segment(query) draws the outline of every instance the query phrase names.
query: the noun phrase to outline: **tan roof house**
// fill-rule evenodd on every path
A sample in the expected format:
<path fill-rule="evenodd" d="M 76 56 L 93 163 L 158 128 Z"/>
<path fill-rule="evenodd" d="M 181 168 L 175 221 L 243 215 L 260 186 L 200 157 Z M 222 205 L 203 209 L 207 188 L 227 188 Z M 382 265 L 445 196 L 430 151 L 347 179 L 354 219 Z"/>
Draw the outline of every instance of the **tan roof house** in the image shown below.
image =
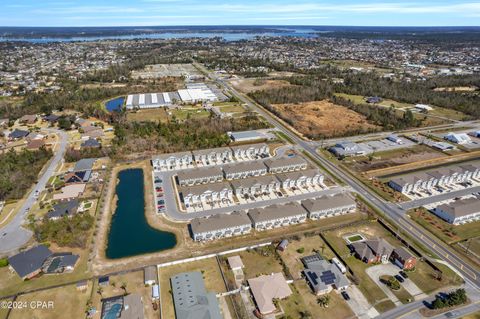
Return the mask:
<path fill-rule="evenodd" d="M 249 279 L 248 282 L 251 291 L 254 297 L 257 307 L 261 314 L 268 314 L 273 313 L 276 309 L 273 299 L 282 299 L 286 298 L 292 294 L 292 292 L 284 277 L 282 273 L 273 273 L 270 275 L 263 275 L 256 278 Z"/>

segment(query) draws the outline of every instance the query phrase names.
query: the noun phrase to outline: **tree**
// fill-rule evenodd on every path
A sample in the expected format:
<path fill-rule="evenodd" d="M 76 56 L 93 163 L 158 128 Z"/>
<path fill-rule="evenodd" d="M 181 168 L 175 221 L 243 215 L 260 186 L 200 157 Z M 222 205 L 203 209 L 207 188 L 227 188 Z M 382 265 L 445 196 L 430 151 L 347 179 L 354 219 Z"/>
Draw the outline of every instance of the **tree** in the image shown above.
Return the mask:
<path fill-rule="evenodd" d="M 103 293 L 103 288 L 102 287 L 98 287 L 97 292 L 99 295 L 103 297 L 102 295 Z"/>
<path fill-rule="evenodd" d="M 303 319 L 312 319 L 313 317 L 310 311 L 306 310 L 305 311 L 301 311 L 300 314 L 300 318 Z"/>
<path fill-rule="evenodd" d="M 329 305 L 330 301 L 330 297 L 329 295 L 326 295 L 322 296 L 317 299 L 317 303 L 323 308 L 327 308 Z"/>
<path fill-rule="evenodd" d="M 126 295 L 127 293 L 127 283 L 126 282 L 122 282 L 121 287 L 121 289 L 123 289 Z"/>
<path fill-rule="evenodd" d="M 432 308 L 435 309 L 441 309 L 445 307 L 445 304 L 441 298 L 437 297 L 432 303 Z"/>

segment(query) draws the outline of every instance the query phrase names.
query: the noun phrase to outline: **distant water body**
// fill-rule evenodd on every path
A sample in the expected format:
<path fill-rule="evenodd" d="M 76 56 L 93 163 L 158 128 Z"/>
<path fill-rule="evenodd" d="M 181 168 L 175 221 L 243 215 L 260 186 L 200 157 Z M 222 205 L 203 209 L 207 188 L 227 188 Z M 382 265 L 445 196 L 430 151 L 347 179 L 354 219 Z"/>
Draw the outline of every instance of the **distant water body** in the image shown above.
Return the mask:
<path fill-rule="evenodd" d="M 303 29 L 301 30 L 289 30 L 274 32 L 218 32 L 170 32 L 137 34 L 88 36 L 51 37 L 0 37 L 0 42 L 5 42 L 9 41 L 16 42 L 43 43 L 66 42 L 84 42 L 91 41 L 114 40 L 166 39 L 175 39 L 198 38 L 222 38 L 226 41 L 233 41 L 248 40 L 262 36 L 270 37 L 281 36 L 309 38 L 316 37 L 318 31 Z"/>

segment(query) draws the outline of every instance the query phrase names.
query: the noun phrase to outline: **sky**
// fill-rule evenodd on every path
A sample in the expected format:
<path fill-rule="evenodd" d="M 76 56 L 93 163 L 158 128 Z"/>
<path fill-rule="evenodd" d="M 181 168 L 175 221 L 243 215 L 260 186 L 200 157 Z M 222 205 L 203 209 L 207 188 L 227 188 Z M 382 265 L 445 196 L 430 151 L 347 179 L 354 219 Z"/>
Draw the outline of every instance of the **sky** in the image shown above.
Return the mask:
<path fill-rule="evenodd" d="M 352 0 L 335 1 L 329 0 L 227 0 L 223 1 L 209 0 L 85 0 L 81 1 L 71 0 L 0 0 L 0 26 L 163 26 L 186 25 L 342 25 L 365 26 L 480 26 L 480 1 L 444 0 L 408 0 L 404 1 Z"/>

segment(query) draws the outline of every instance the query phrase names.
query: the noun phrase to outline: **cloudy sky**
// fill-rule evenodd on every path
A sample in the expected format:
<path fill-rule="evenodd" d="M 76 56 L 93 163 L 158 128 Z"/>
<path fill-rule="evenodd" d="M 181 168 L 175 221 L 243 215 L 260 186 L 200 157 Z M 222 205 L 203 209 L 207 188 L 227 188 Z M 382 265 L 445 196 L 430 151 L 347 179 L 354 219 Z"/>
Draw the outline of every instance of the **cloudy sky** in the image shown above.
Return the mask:
<path fill-rule="evenodd" d="M 113 26 L 186 25 L 350 25 L 375 26 L 480 26 L 480 2 L 471 1 L 445 0 L 427 1 L 423 0 L 389 1 L 361 0 L 326 1 L 304 0 L 245 0 L 239 1 L 227 0 L 223 1 L 209 0 L 85 0 L 81 1 L 33 0 L 0 0 L 0 26 Z"/>

